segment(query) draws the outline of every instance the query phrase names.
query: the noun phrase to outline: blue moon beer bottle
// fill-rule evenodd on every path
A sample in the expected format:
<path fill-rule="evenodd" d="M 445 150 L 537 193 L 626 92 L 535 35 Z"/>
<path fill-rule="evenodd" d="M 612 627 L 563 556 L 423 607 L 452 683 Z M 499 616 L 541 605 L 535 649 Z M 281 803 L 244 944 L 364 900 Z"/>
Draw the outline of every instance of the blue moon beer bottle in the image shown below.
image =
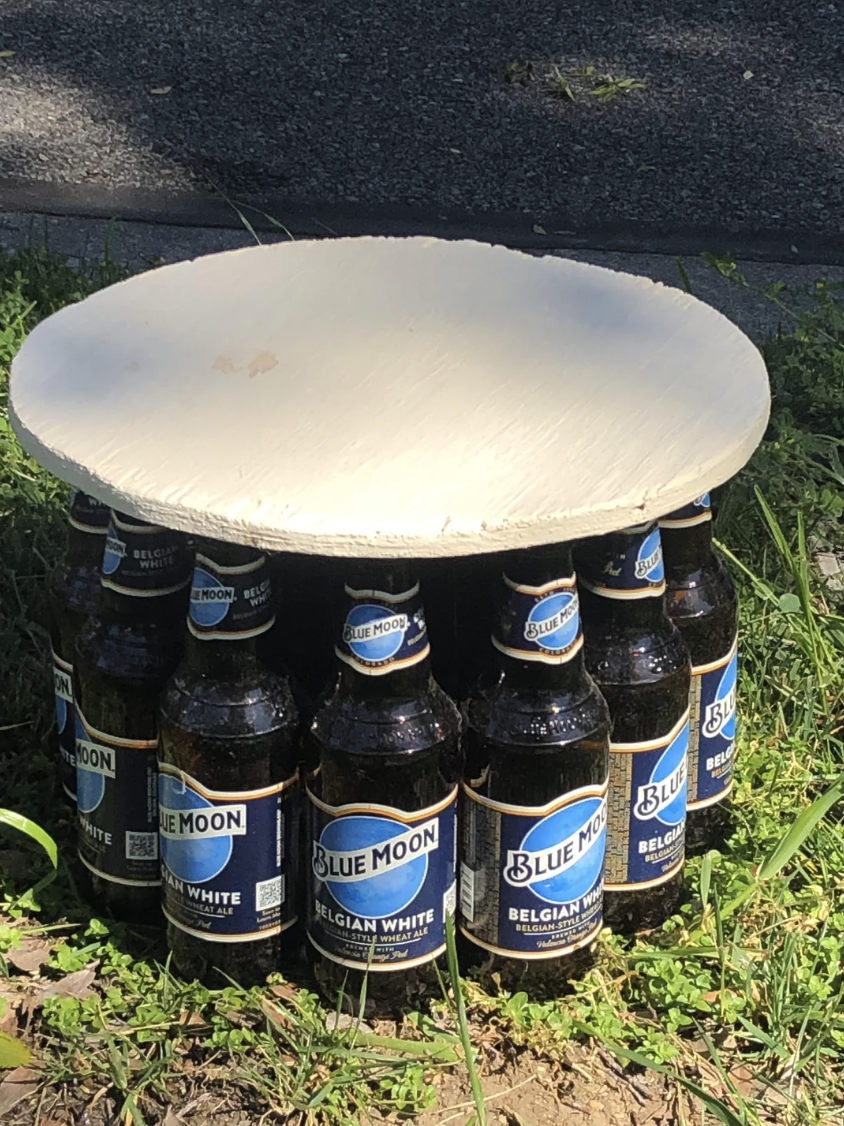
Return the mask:
<path fill-rule="evenodd" d="M 464 704 L 466 761 L 463 783 L 459 894 L 461 934 L 488 956 L 499 972 L 561 977 L 581 966 L 574 952 L 589 946 L 601 930 L 606 827 L 610 719 L 607 705 L 585 668 L 578 596 L 569 545 L 563 544 L 504 556 L 501 601 L 492 637 L 497 663 L 493 683 Z"/>
<path fill-rule="evenodd" d="M 183 645 L 184 619 L 193 561 L 185 536 L 112 511 L 102 558 L 102 594 L 98 610 L 88 619 L 77 640 L 74 667 L 79 855 L 89 878 L 89 892 L 95 903 L 119 917 L 144 922 L 160 920 L 160 885 L 157 795 L 158 696 L 180 659 Z"/>
<path fill-rule="evenodd" d="M 98 604 L 101 588 L 101 568 L 103 549 L 109 517 L 109 507 L 78 490 L 71 489 L 67 548 L 61 561 L 51 572 L 48 581 L 48 592 L 59 753 L 59 780 L 64 794 L 74 806 L 76 801 L 75 718 L 73 702 L 73 664 L 76 639 L 86 620 Z"/>
<path fill-rule="evenodd" d="M 218 971 L 245 986 L 259 983 L 278 968 L 283 933 L 295 924 L 299 815 L 298 718 L 288 681 L 265 668 L 258 657 L 259 640 L 273 627 L 274 606 L 265 555 L 255 549 L 207 541 L 199 544 L 191 589 L 184 657 L 164 689 L 160 705 L 159 812 L 163 907 L 174 964 L 182 975 L 212 982 Z"/>
<path fill-rule="evenodd" d="M 725 801 L 732 787 L 735 749 L 738 603 L 735 588 L 727 569 L 712 547 L 710 498 L 708 493 L 660 520 L 666 575 L 666 606 L 668 615 L 681 632 L 690 654 L 692 666 L 687 828 L 686 850 L 697 852 L 722 845 L 728 829 Z"/>
<path fill-rule="evenodd" d="M 319 766 L 307 785 L 312 816 L 308 862 L 307 930 L 319 986 L 334 1000 L 341 990 L 349 1004 L 356 1003 L 365 971 L 369 972 L 367 995 L 380 1010 L 395 1009 L 437 981 L 432 961 L 444 952 L 446 918 L 455 908 L 457 786 L 460 770 L 458 710 L 432 678 L 427 631 L 419 584 L 404 563 L 373 561 L 349 568 L 342 624 L 336 646 L 337 681 L 316 712 L 309 731 Z"/>
<path fill-rule="evenodd" d="M 619 931 L 659 925 L 671 914 L 678 902 L 682 881 L 687 790 L 690 671 L 689 657 L 680 633 L 667 616 L 664 605 L 665 579 L 659 528 L 654 522 L 586 541 L 575 554 L 583 610 L 586 666 L 607 700 L 613 725 L 610 758 L 604 914 L 606 923 Z"/>

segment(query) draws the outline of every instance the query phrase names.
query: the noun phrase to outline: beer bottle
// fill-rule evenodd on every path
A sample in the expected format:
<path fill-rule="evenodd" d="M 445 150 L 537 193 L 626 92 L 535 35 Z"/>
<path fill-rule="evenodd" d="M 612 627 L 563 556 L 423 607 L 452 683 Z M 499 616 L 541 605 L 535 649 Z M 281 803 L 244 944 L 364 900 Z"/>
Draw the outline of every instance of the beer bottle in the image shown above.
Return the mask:
<path fill-rule="evenodd" d="M 728 826 L 725 801 L 732 787 L 735 748 L 738 602 L 733 582 L 720 557 L 712 549 L 710 495 L 705 494 L 683 508 L 660 520 L 666 575 L 666 606 L 669 616 L 681 632 L 690 654 L 692 670 L 686 848 L 696 852 L 723 845 Z"/>
<path fill-rule="evenodd" d="M 59 755 L 58 766 L 59 780 L 64 794 L 75 807 L 76 798 L 75 719 L 73 703 L 73 658 L 76 639 L 87 618 L 94 610 L 99 600 L 103 548 L 110 511 L 107 506 L 78 490 L 71 489 L 68 540 L 63 558 L 51 571 L 48 581 L 48 591 Z"/>
<path fill-rule="evenodd" d="M 186 603 L 193 559 L 185 536 L 112 511 L 102 559 L 102 595 L 98 609 L 88 620 L 77 638 L 74 683 L 76 707 L 77 803 L 79 814 L 79 855 L 89 877 L 89 892 L 95 903 L 119 917 L 146 923 L 160 918 L 160 886 L 157 797 L 157 706 L 159 693 L 181 657 Z"/>
<path fill-rule="evenodd" d="M 490 964 L 506 977 L 561 978 L 580 968 L 586 959 L 572 954 L 593 942 L 602 927 L 602 888 L 606 833 L 608 765 L 610 720 L 606 703 L 584 667 L 579 601 L 569 544 L 560 544 L 512 554 L 504 562 L 502 598 L 492 638 L 497 657 L 495 678 L 490 688 L 473 696 L 464 704 L 466 759 L 463 786 L 459 909 L 461 935 L 494 958 Z"/>
<path fill-rule="evenodd" d="M 575 555 L 582 601 L 586 665 L 607 700 L 613 726 L 610 749 L 607 845 L 604 891 L 604 920 L 617 931 L 660 925 L 673 911 L 679 898 L 684 860 L 690 672 L 689 657 L 680 633 L 667 616 L 664 605 L 665 581 L 659 527 L 650 523 L 586 541 Z"/>
<path fill-rule="evenodd" d="M 457 783 L 459 776 L 459 712 L 431 677 L 427 631 L 419 584 L 404 563 L 377 561 L 349 568 L 342 628 L 336 647 L 336 683 L 317 711 L 309 730 L 320 765 L 308 787 L 311 810 L 311 846 L 308 866 L 309 899 L 307 925 L 317 979 L 325 993 L 334 1000 L 341 990 L 348 1005 L 357 1003 L 365 971 L 369 971 L 367 996 L 382 1012 L 401 1007 L 410 995 L 436 985 L 436 972 L 431 963 L 445 950 L 445 917 L 454 912 L 455 892 Z"/>
<path fill-rule="evenodd" d="M 174 965 L 187 978 L 196 977 L 221 986 L 225 979 L 213 980 L 216 970 L 246 987 L 258 983 L 278 968 L 283 933 L 295 924 L 299 810 L 297 714 L 288 682 L 262 665 L 258 652 L 259 639 L 271 629 L 275 615 L 265 555 L 253 548 L 208 541 L 199 545 L 190 597 L 184 658 L 164 688 L 160 703 L 159 812 L 163 907 Z"/>

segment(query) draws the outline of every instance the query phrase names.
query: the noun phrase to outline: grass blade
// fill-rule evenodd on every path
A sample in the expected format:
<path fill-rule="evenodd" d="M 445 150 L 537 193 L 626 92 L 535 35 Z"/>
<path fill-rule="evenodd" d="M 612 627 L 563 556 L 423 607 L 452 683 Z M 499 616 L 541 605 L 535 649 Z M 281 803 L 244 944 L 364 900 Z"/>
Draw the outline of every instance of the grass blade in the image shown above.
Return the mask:
<path fill-rule="evenodd" d="M 817 825 L 827 813 L 844 795 L 844 774 L 842 774 L 833 786 L 800 813 L 790 828 L 758 868 L 757 873 L 757 881 L 764 881 L 776 876 L 803 845 Z"/>
<path fill-rule="evenodd" d="M 624 1062 L 631 1062 L 643 1067 L 653 1070 L 678 1083 L 700 1100 L 712 1116 L 724 1126 L 747 1126 L 746 1117 L 739 1117 L 725 1102 L 682 1074 L 653 1060 L 641 1053 L 629 1050 L 618 1045 L 604 1041 L 605 1046 Z"/>
<path fill-rule="evenodd" d="M 458 1029 L 463 1049 L 478 1120 L 481 1126 L 486 1126 L 486 1116 L 483 1090 L 474 1060 L 459 972 L 456 945 L 454 919 L 452 915 L 446 915 L 446 926 L 447 962 L 455 999 Z"/>
<path fill-rule="evenodd" d="M 52 837 L 36 823 L 22 815 L 5 809 L 0 809 L 0 824 L 4 824 L 16 829 L 32 838 L 45 850 L 54 868 L 57 868 L 58 860 L 58 853 L 56 844 Z"/>

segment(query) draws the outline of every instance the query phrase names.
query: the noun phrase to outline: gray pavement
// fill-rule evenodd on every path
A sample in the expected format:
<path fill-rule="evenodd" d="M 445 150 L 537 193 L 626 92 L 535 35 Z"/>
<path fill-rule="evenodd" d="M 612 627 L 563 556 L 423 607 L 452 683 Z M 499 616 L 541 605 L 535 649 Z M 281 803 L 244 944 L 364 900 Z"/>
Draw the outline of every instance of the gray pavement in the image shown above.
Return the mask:
<path fill-rule="evenodd" d="M 527 215 L 561 246 L 574 233 L 616 226 L 653 232 L 707 227 L 727 232 L 783 231 L 792 241 L 838 237 L 844 185 L 844 1 L 803 0 L 495 0 L 311 0 L 0 0 L 0 178 L 51 185 L 56 200 L 69 185 L 106 199 L 113 188 L 193 192 L 216 184 L 228 192 L 346 207 L 415 207 L 435 220 L 439 213 Z M 585 91 L 595 78 L 575 76 L 589 66 L 647 84 L 606 104 Z M 553 64 L 571 78 L 575 101 L 548 93 Z"/>
<path fill-rule="evenodd" d="M 112 260 L 136 270 L 254 244 L 256 239 L 245 229 L 236 230 L 130 222 L 113 223 L 92 219 L 0 213 L 0 246 L 8 250 L 20 249 L 29 244 L 43 244 L 74 259 L 102 257 L 107 247 Z M 768 299 L 726 281 L 698 256 L 686 256 L 681 259 L 695 295 L 720 310 L 756 341 L 783 325 L 787 329 L 789 321 Z M 668 255 L 577 250 L 562 248 L 551 253 L 614 269 L 642 275 L 675 287 L 683 285 L 676 258 Z M 753 285 L 763 287 L 782 281 L 791 287 L 810 286 L 821 277 L 844 281 L 844 268 L 811 263 L 798 265 L 776 263 L 750 262 L 739 263 L 744 274 Z M 274 241 L 272 236 L 259 236 L 264 241 Z"/>

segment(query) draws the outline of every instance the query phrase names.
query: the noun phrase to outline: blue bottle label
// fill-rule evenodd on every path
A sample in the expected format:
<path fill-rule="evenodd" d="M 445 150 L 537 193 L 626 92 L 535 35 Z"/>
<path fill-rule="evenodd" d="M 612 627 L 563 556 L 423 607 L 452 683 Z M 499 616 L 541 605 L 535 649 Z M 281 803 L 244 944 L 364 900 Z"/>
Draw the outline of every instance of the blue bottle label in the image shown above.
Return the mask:
<path fill-rule="evenodd" d="M 205 554 L 197 553 L 190 596 L 188 627 L 191 633 L 200 640 L 242 640 L 259 636 L 271 628 L 275 620 L 272 603 L 271 581 L 267 573 L 265 556 L 261 555 L 253 561 L 238 566 L 227 566 L 217 563 Z"/>
<path fill-rule="evenodd" d="M 659 526 L 652 523 L 602 537 L 602 542 L 586 553 L 579 563 L 578 580 L 588 590 L 603 597 L 618 599 L 634 599 L 662 596 L 665 591 L 664 568 Z"/>
<path fill-rule="evenodd" d="M 662 738 L 638 743 L 610 743 L 610 754 L 607 852 L 605 871 L 605 891 L 639 889 L 657 886 L 669 880 L 682 866 L 684 860 L 689 732 L 689 715 L 688 710 L 675 727 Z"/>
<path fill-rule="evenodd" d="M 699 809 L 716 803 L 726 797 L 732 788 L 735 752 L 737 671 L 737 639 L 728 653 L 719 660 L 703 666 L 693 666 L 691 696 L 691 731 L 689 751 L 689 809 Z"/>
<path fill-rule="evenodd" d="M 69 798 L 75 801 L 76 775 L 75 745 L 76 741 L 76 730 L 72 686 L 73 666 L 52 651 L 56 716 L 59 751 L 59 776 L 62 787 Z"/>
<path fill-rule="evenodd" d="M 488 800 L 464 784 L 464 795 L 459 897 L 461 929 L 468 939 L 491 952 L 532 960 L 562 956 L 593 941 L 601 929 L 607 812 L 607 785 L 582 787 L 540 807 L 522 807 Z"/>
<path fill-rule="evenodd" d="M 235 943 L 267 938 L 295 924 L 295 866 L 298 842 L 298 772 L 286 781 L 259 790 L 222 792 L 211 790 L 170 764 L 159 764 L 159 823 L 164 914 L 178 929 L 211 942 Z"/>
<path fill-rule="evenodd" d="M 583 644 L 575 576 L 557 579 L 537 587 L 515 583 L 504 574 L 503 578 L 509 595 L 498 619 L 492 638 L 493 645 L 501 652 L 516 659 L 551 664 L 562 664 L 572 659 Z"/>
<path fill-rule="evenodd" d="M 385 806 L 352 804 L 336 807 L 328 806 L 308 790 L 312 813 L 312 853 L 310 859 L 311 904 L 309 909 L 308 936 L 313 946 L 330 960 L 351 968 L 389 971 L 428 963 L 445 949 L 445 919 L 455 909 L 457 787 L 442 801 L 423 810 L 408 812 Z"/>
<path fill-rule="evenodd" d="M 70 496 L 69 521 L 72 526 L 78 530 L 92 534 L 105 535 L 108 526 L 110 515 L 109 507 L 101 502 L 73 487 Z"/>
<path fill-rule="evenodd" d="M 169 595 L 187 586 L 191 579 L 193 560 L 186 538 L 183 534 L 140 522 L 112 512 L 106 536 L 102 567 L 102 585 L 122 595 L 147 598 Z"/>
<path fill-rule="evenodd" d="M 681 529 L 695 526 L 711 520 L 710 495 L 706 493 L 677 510 L 659 519 L 660 526 L 669 529 Z"/>
<path fill-rule="evenodd" d="M 355 590 L 347 586 L 345 590 L 349 600 L 340 642 L 335 649 L 338 658 L 365 675 L 384 675 L 417 664 L 429 655 L 430 650 L 423 608 L 419 594 L 419 583 L 410 590 L 399 594 L 368 590 Z"/>
<path fill-rule="evenodd" d="M 150 887 L 159 885 L 157 790 L 157 739 L 131 739 L 109 735 L 90 726 L 76 706 L 76 792 L 79 817 L 79 856 L 85 866 L 104 879 L 118 884 Z"/>

